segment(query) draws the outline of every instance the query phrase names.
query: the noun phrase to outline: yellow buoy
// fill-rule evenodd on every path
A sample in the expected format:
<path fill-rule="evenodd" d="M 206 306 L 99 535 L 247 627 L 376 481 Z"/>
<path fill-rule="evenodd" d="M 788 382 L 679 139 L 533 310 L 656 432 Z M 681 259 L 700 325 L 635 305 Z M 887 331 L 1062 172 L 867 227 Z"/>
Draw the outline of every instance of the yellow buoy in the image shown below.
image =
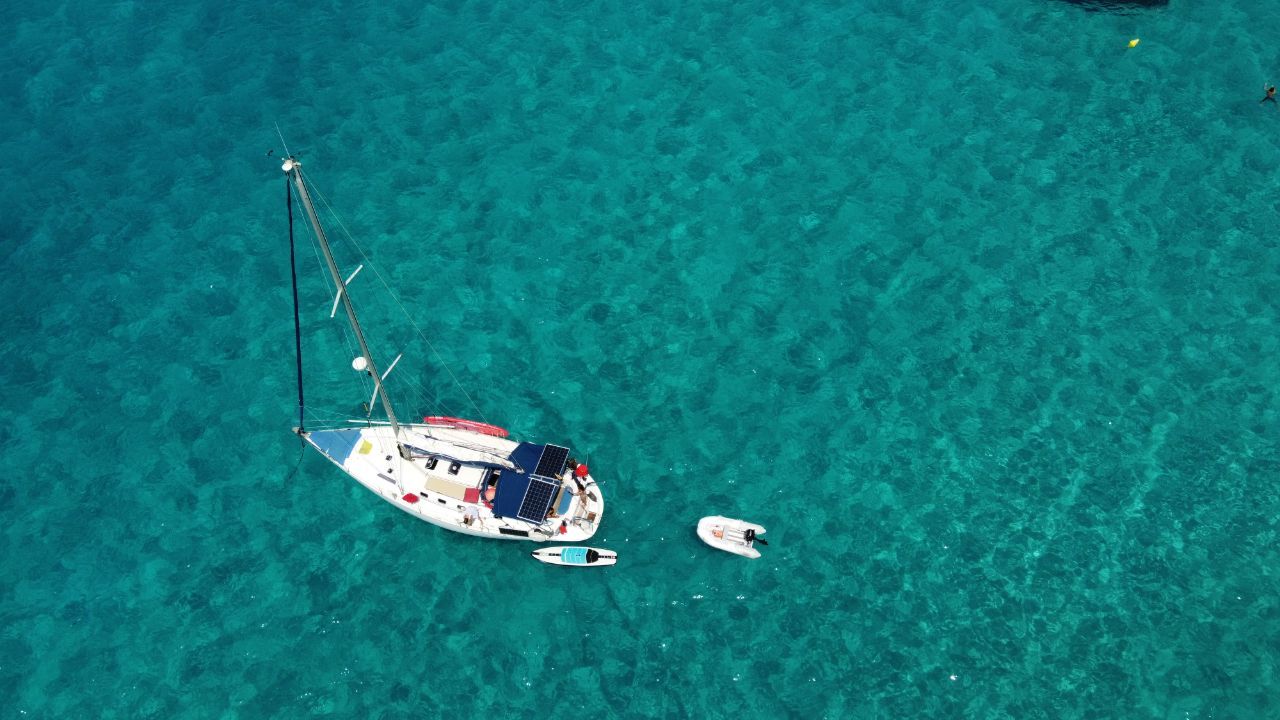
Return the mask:
<path fill-rule="evenodd" d="M 1140 42 L 1140 38 L 1133 38 L 1128 43 L 1128 47 L 1132 49 L 1138 46 Z"/>

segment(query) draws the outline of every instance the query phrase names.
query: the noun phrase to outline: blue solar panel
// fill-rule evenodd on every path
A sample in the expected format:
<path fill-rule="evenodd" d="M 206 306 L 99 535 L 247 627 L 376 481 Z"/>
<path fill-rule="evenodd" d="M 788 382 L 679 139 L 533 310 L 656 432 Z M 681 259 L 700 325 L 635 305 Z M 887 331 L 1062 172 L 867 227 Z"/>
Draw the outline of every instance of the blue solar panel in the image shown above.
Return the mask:
<path fill-rule="evenodd" d="M 569 450 L 564 447 L 547 444 L 544 449 L 533 474 L 554 478 L 559 478 L 564 469 Z"/>
<path fill-rule="evenodd" d="M 535 523 L 541 523 L 545 521 L 548 510 L 559 485 L 543 478 L 531 477 L 527 490 L 517 513 L 517 517 Z"/>

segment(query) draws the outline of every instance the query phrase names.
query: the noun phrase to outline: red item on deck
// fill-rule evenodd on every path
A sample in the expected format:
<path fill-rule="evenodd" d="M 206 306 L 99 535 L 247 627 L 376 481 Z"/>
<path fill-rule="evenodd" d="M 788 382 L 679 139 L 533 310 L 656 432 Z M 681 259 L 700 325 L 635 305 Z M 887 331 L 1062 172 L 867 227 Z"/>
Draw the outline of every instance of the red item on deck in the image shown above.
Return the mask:
<path fill-rule="evenodd" d="M 579 464 L 575 469 L 574 473 L 577 478 L 585 478 L 588 474 L 588 466 L 585 464 Z"/>
<path fill-rule="evenodd" d="M 414 504 L 418 502 L 419 498 L 416 494 L 412 493 L 407 493 L 403 498 L 406 502 L 410 504 Z"/>
<path fill-rule="evenodd" d="M 480 422 L 445 416 L 427 416 L 422 419 L 424 423 L 432 425 L 442 425 L 453 428 L 471 431 L 502 438 L 508 437 L 508 431 L 498 426 Z"/>
<path fill-rule="evenodd" d="M 464 491 L 464 502 L 469 503 L 477 503 L 479 500 L 479 494 L 480 492 L 478 488 L 466 488 Z"/>

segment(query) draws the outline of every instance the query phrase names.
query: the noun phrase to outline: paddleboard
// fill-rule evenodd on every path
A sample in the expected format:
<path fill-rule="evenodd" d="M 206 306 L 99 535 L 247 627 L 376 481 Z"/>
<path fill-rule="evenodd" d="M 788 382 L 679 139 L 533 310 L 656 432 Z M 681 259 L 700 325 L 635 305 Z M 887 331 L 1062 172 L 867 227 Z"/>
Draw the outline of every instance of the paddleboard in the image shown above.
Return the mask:
<path fill-rule="evenodd" d="M 587 567 L 610 566 L 616 564 L 617 556 L 615 552 L 605 549 L 582 547 L 552 547 L 539 549 L 530 554 L 536 559 L 546 564 L 580 567 Z"/>

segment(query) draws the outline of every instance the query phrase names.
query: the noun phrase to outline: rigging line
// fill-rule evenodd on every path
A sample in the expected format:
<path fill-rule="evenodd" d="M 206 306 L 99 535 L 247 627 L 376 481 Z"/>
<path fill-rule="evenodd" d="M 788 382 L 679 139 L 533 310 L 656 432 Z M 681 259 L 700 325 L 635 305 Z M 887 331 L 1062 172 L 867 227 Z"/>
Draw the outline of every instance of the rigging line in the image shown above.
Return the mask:
<path fill-rule="evenodd" d="M 446 372 L 454 383 L 465 396 L 480 417 L 481 421 L 488 422 L 482 411 L 449 367 L 440 354 L 408 312 L 376 266 L 356 241 L 322 193 L 312 184 L 312 188 L 325 205 L 349 241 L 357 250 L 382 284 L 395 303 Z"/>
<path fill-rule="evenodd" d="M 438 411 L 430 414 L 452 415 L 454 413 L 449 409 L 448 405 L 441 400 L 438 393 L 429 393 L 426 387 L 417 381 L 411 376 L 405 376 L 400 379 L 401 384 L 410 386 L 420 403 L 432 406 L 432 409 Z M 444 412 L 437 412 L 442 408 Z"/>
<path fill-rule="evenodd" d="M 280 140 L 285 153 L 285 157 L 291 157 L 292 155 L 288 148 L 287 144 L 284 139 L 279 127 L 278 122 L 274 122 L 275 129 Z"/>
<path fill-rule="evenodd" d="M 286 478 L 284 484 L 289 486 L 296 475 L 299 467 L 305 455 L 305 442 L 302 447 L 299 448 L 298 458 L 294 466 Z"/>
<path fill-rule="evenodd" d="M 350 413 L 342 410 L 326 409 L 318 409 L 313 406 L 307 408 L 308 417 L 315 418 L 319 417 L 342 418 L 346 418 L 350 417 Z"/>
<path fill-rule="evenodd" d="M 301 442 L 305 426 L 304 421 L 303 368 L 298 290 L 295 243 L 292 207 L 292 190 L 290 181 L 286 176 L 285 181 L 289 233 L 290 261 L 295 329 L 295 354 L 296 362 L 299 420 L 298 433 Z"/>
<path fill-rule="evenodd" d="M 377 265 L 373 263 L 363 249 L 355 240 L 325 197 L 317 189 L 316 193 L 324 203 L 334 219 L 342 229 L 348 240 L 357 250 L 383 286 L 425 345 L 429 348 L 441 367 L 445 370 L 454 384 L 464 396 L 482 421 L 488 422 L 488 419 L 470 394 L 458 379 L 437 349 L 432 344 L 401 302 L 386 280 L 379 271 Z"/>
<path fill-rule="evenodd" d="M 317 409 L 313 406 L 307 408 L 307 416 L 314 420 L 318 418 L 323 419 L 329 419 L 335 421 L 350 418 L 350 413 L 339 410 Z"/>
<path fill-rule="evenodd" d="M 355 357 L 359 355 L 352 342 L 352 337 L 350 328 L 345 324 L 340 324 L 340 332 L 344 345 L 348 352 L 348 357 Z M 327 271 L 321 258 L 318 246 L 318 241 L 313 238 L 311 245 L 319 270 L 323 276 Z M 363 374 L 357 373 L 359 378 L 359 383 L 364 394 L 369 394 L 370 390 L 367 380 L 367 374 Z"/>
<path fill-rule="evenodd" d="M 350 427 L 345 418 L 318 416 L 313 413 L 310 414 L 311 420 L 311 432 L 315 432 L 319 430 L 345 428 Z"/>
<path fill-rule="evenodd" d="M 316 432 L 321 430 L 344 429 L 351 429 L 352 425 L 352 421 L 351 414 L 345 414 L 333 413 L 321 415 L 308 410 L 308 415 L 311 420 L 311 432 Z"/>
<path fill-rule="evenodd" d="M 344 324 L 341 327 L 342 337 L 350 357 L 355 357 L 359 355 L 353 344 L 353 331 Z M 317 240 L 313 238 L 312 243 L 313 254 L 316 259 L 321 275 L 325 274 L 327 270 L 324 265 L 324 261 L 321 259 Z M 370 385 L 371 373 L 358 373 L 360 384 L 365 395 L 370 393 L 372 389 Z M 332 217 L 341 224 L 341 220 L 325 200 L 325 203 Z M 365 407 L 366 421 L 372 418 L 372 408 L 366 405 Z M 315 189 L 308 177 L 307 182 L 314 192 Z M 340 291 L 343 293 L 348 293 L 345 287 Z M 425 396 L 425 392 L 420 394 Z M 345 226 L 343 229 L 346 232 Z"/>
<path fill-rule="evenodd" d="M 393 440 L 402 456 L 406 453 L 399 441 L 401 431 L 390 398 L 382 384 L 378 367 L 359 321 L 349 292 L 341 292 L 347 287 L 330 247 L 328 238 L 310 195 L 310 189 L 298 162 L 291 160 L 285 163 L 284 168 L 293 182 L 306 211 L 307 217 L 322 251 L 337 295 L 335 302 L 342 303 L 353 334 L 359 345 L 364 360 L 354 364 L 356 370 L 367 370 L 375 387 L 375 397 L 379 398 L 393 431 Z M 404 490 L 397 478 L 397 490 Z"/>

